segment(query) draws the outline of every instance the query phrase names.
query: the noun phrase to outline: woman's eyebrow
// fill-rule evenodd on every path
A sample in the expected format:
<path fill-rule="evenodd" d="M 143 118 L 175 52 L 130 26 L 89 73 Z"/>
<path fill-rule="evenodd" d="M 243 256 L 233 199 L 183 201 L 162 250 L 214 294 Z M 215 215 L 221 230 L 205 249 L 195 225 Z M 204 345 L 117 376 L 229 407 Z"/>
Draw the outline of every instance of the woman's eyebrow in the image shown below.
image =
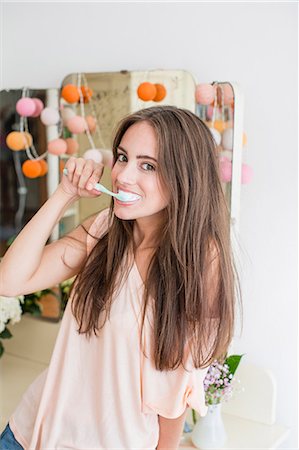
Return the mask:
<path fill-rule="evenodd" d="M 147 155 L 137 155 L 136 158 L 139 159 L 149 159 L 155 161 L 157 164 L 157 160 L 151 156 Z M 127 152 L 123 147 L 119 145 L 117 148 L 118 149 L 122 150 L 123 152 L 127 154 Z"/>

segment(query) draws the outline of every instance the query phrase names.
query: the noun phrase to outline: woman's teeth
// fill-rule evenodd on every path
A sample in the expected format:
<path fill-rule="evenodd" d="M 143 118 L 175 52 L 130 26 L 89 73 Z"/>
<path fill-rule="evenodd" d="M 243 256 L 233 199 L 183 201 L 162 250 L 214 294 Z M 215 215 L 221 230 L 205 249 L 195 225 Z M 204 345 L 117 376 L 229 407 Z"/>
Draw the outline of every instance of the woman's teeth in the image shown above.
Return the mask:
<path fill-rule="evenodd" d="M 121 198 L 120 199 L 121 201 L 128 202 L 139 200 L 141 197 L 142 196 L 128 192 L 120 190 L 119 189 L 118 193 Z"/>

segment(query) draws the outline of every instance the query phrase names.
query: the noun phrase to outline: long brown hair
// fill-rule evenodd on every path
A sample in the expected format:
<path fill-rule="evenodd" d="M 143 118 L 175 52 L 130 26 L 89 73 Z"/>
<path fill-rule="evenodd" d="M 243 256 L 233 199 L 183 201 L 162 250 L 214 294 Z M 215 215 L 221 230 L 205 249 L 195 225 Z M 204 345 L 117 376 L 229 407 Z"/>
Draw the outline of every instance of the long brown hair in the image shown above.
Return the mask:
<path fill-rule="evenodd" d="M 118 126 L 113 143 L 114 164 L 116 160 L 116 151 L 126 130 L 134 124 L 145 120 L 152 127 L 156 134 L 158 153 L 158 168 L 161 181 L 170 188 L 170 200 L 165 212 L 165 221 L 161 227 L 160 241 L 151 260 L 144 286 L 144 297 L 142 317 L 142 329 L 151 299 L 153 304 L 152 356 L 157 370 L 172 370 L 184 364 L 186 345 L 190 350 L 195 368 L 206 367 L 216 359 L 223 361 L 233 336 L 235 321 L 235 305 L 237 295 L 240 291 L 239 278 L 235 267 L 230 235 L 230 215 L 219 177 L 219 165 L 215 143 L 207 126 L 194 114 L 187 110 L 171 106 L 160 106 L 147 108 L 125 117 Z M 72 311 L 79 325 L 78 332 L 88 336 L 99 331 L 106 322 L 115 293 L 129 272 L 129 251 L 134 250 L 133 233 L 134 220 L 121 220 L 113 215 L 113 203 L 111 201 L 108 230 L 97 242 L 77 278 L 73 290 Z"/>

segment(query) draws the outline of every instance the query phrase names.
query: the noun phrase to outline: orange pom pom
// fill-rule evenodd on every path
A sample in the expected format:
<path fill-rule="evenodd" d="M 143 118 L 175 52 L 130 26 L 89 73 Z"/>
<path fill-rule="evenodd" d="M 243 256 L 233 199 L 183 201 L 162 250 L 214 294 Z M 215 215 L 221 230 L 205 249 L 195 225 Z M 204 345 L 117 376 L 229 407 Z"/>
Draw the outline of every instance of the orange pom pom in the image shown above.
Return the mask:
<path fill-rule="evenodd" d="M 24 136 L 27 142 L 28 147 L 30 147 L 32 145 L 33 141 L 32 135 L 30 133 L 26 132 L 24 132 Z"/>
<path fill-rule="evenodd" d="M 157 102 L 161 101 L 165 98 L 166 94 L 166 88 L 161 84 L 155 84 L 156 90 L 157 91 L 156 95 L 153 99 L 153 101 Z"/>
<path fill-rule="evenodd" d="M 75 85 L 69 84 L 67 85 L 66 85 L 62 88 L 61 95 L 65 101 L 66 100 L 69 103 L 76 103 L 79 101 L 80 97 L 78 89 Z"/>
<path fill-rule="evenodd" d="M 214 127 L 218 132 L 222 133 L 227 127 L 226 123 L 224 121 L 220 120 L 215 120 L 214 125 Z"/>
<path fill-rule="evenodd" d="M 42 168 L 40 162 L 35 160 L 27 160 L 23 163 L 22 168 L 23 174 L 29 178 L 36 178 L 40 176 L 42 171 Z"/>
<path fill-rule="evenodd" d="M 137 90 L 138 97 L 142 100 L 147 101 L 153 100 L 157 94 L 157 90 L 155 85 L 149 82 L 145 82 L 140 84 Z"/>
<path fill-rule="evenodd" d="M 68 138 L 66 139 L 65 139 L 67 146 L 67 148 L 66 153 L 70 155 L 78 152 L 79 148 L 79 145 L 77 141 L 73 138 Z"/>
<path fill-rule="evenodd" d="M 23 150 L 25 148 L 26 138 L 25 134 L 21 132 L 14 131 L 10 133 L 9 133 L 6 138 L 6 143 L 8 147 L 12 150 L 17 151 Z"/>
<path fill-rule="evenodd" d="M 63 170 L 65 166 L 65 162 L 64 160 L 60 160 L 59 163 L 59 171 L 61 175 L 63 172 Z"/>
<path fill-rule="evenodd" d="M 89 87 L 81 86 L 81 90 L 83 97 L 83 99 L 84 103 L 88 103 L 93 94 L 92 88 L 91 90 Z"/>
<path fill-rule="evenodd" d="M 41 172 L 39 176 L 45 176 L 43 175 L 47 174 L 48 170 L 48 166 L 47 162 L 43 159 L 39 160 L 38 161 L 41 167 Z"/>

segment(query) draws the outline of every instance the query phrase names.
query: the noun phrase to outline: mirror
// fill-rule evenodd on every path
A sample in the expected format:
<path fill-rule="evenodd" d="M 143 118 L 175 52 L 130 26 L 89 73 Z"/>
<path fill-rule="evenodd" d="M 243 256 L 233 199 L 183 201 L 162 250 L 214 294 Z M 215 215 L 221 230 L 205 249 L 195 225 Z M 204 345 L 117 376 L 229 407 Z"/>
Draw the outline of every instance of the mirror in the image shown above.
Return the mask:
<path fill-rule="evenodd" d="M 232 168 L 234 141 L 234 104 L 235 98 L 233 86 L 229 83 L 217 82 L 210 84 L 201 84 L 197 85 L 195 94 L 197 103 L 196 106 L 196 113 L 206 124 L 209 128 L 217 145 L 217 149 L 219 158 L 221 182 L 229 210 L 231 206 L 232 172 Z"/>

